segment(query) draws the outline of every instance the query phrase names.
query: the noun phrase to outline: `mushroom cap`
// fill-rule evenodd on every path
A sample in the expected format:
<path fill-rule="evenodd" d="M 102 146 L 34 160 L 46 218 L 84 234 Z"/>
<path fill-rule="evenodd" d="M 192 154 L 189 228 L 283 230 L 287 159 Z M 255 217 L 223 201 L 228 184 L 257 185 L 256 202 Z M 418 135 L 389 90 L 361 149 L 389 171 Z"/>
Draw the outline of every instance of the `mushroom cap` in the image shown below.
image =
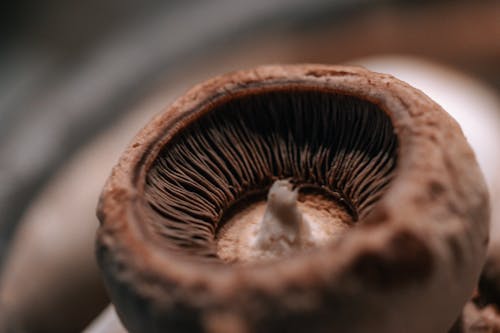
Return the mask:
<path fill-rule="evenodd" d="M 104 188 L 98 207 L 98 216 L 101 223 L 97 236 L 97 257 L 113 302 L 124 325 L 132 332 L 278 332 L 443 332 L 450 328 L 475 286 L 484 260 L 488 237 L 489 216 L 488 195 L 485 183 L 474 156 L 457 123 L 439 106 L 418 90 L 390 76 L 355 67 L 315 65 L 290 65 L 286 66 L 265 66 L 220 76 L 194 87 L 149 123 L 135 138 L 114 168 Z M 348 100 L 343 105 L 368 105 L 363 110 L 370 116 L 377 113 L 370 126 L 356 134 L 365 146 L 376 140 L 377 131 L 392 143 L 385 156 L 383 148 L 376 152 L 391 166 L 377 176 L 381 185 L 370 188 L 368 182 L 358 190 L 376 193 L 357 212 L 359 217 L 355 225 L 336 242 L 272 262 L 243 265 L 227 265 L 213 255 L 213 240 L 205 234 L 189 243 L 167 234 L 179 226 L 186 235 L 196 236 L 193 219 L 181 217 L 175 196 L 160 204 L 168 186 L 160 182 L 158 167 L 165 160 L 167 172 L 175 156 L 173 149 L 198 132 L 200 122 L 214 120 L 226 109 L 245 108 L 245 100 L 271 96 L 267 101 L 272 104 L 282 96 L 292 96 L 292 102 L 332 99 L 329 105 Z M 198 216 L 214 239 L 218 225 L 209 226 L 214 216 Z M 217 191 L 198 179 L 198 188 L 189 190 L 196 194 Z M 354 182 L 363 169 L 344 168 Z M 360 113 L 345 109 L 344 113 L 355 124 Z M 264 107 L 251 109 L 248 114 L 265 116 Z M 200 215 L 203 209 L 193 204 L 191 212 Z M 265 187 L 272 178 L 266 176 L 260 179 Z M 385 117 L 391 127 L 377 125 Z M 331 122 L 332 131 L 341 130 Z M 246 185 L 239 190 L 252 190 Z M 317 179 L 309 175 L 307 181 Z"/>

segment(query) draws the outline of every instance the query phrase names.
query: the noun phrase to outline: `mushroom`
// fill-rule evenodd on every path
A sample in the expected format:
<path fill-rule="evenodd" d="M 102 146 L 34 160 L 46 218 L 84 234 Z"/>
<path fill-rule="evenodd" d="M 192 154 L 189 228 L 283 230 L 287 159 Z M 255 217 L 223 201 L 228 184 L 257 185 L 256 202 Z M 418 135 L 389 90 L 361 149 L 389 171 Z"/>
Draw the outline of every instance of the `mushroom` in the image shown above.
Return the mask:
<path fill-rule="evenodd" d="M 112 300 L 125 327 L 132 332 L 306 332 L 444 332 L 450 329 L 476 285 L 488 243 L 489 206 L 487 188 L 474 156 L 456 122 L 444 110 L 419 91 L 392 77 L 353 67 L 313 65 L 266 66 L 221 76 L 193 88 L 147 125 L 132 142 L 107 181 L 97 209 L 101 224 L 97 236 L 97 257 Z"/>

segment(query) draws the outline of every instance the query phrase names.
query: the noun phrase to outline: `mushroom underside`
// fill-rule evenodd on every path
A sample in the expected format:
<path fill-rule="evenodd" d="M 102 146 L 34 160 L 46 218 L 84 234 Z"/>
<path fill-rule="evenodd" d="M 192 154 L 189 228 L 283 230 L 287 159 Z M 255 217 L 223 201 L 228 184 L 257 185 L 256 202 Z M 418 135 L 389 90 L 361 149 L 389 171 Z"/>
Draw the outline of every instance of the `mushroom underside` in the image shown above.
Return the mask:
<path fill-rule="evenodd" d="M 349 225 L 361 223 L 384 192 L 393 177 L 396 165 L 398 140 L 389 116 L 375 104 L 355 97 L 324 91 L 290 90 L 248 94 L 213 106 L 179 131 L 163 148 L 147 172 L 145 188 L 147 229 L 151 234 L 158 236 L 164 246 L 170 250 L 209 260 L 222 261 L 217 251 L 217 242 L 220 231 L 225 229 L 232 207 L 255 203 L 255 198 L 263 200 L 263 195 L 276 180 L 287 179 L 301 190 L 301 197 L 326 199 L 335 203 Z"/>

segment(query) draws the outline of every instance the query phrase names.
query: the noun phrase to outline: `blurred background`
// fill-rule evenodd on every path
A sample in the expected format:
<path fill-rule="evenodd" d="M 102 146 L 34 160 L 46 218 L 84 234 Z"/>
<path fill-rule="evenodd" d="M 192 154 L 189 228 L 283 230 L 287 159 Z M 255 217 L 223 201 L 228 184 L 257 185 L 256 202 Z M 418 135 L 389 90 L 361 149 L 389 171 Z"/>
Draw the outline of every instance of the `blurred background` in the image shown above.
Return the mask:
<path fill-rule="evenodd" d="M 98 225 L 95 209 L 100 191 L 108 174 L 127 144 L 147 121 L 193 84 L 228 71 L 275 63 L 304 63 L 351 64 L 394 75 L 422 90 L 439 103 L 459 121 L 478 158 L 492 193 L 492 207 L 497 210 L 500 203 L 500 4 L 498 0 L 469 1 L 359 0 L 276 0 L 226 1 L 93 0 L 83 1 L 49 0 L 35 2 L 22 0 L 1 5 L 0 60 L 0 332 L 79 332 L 89 325 L 108 303 L 95 263 L 93 250 L 95 231 Z M 492 246 L 500 241 L 500 233 L 493 222 Z M 494 211 L 494 223 L 499 214 Z"/>

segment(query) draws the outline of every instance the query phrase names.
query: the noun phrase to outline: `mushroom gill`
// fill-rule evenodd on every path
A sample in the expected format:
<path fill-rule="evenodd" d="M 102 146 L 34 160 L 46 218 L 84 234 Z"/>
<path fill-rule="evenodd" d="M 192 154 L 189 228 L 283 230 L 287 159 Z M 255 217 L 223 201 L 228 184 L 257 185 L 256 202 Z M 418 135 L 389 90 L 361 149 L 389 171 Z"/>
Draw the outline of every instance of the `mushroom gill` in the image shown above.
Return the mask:
<path fill-rule="evenodd" d="M 313 191 L 337 202 L 338 208 L 346 211 L 347 223 L 362 221 L 390 181 L 396 164 L 397 140 L 389 116 L 374 104 L 355 97 L 330 92 L 293 89 L 280 91 L 268 91 L 235 98 L 214 107 L 207 113 L 187 125 L 163 148 L 147 174 L 145 196 L 151 208 L 149 229 L 153 232 L 162 236 L 170 248 L 208 257 L 216 257 L 216 239 L 227 211 L 236 204 L 267 192 L 274 180 L 287 179 L 303 190 L 302 197 Z"/>

